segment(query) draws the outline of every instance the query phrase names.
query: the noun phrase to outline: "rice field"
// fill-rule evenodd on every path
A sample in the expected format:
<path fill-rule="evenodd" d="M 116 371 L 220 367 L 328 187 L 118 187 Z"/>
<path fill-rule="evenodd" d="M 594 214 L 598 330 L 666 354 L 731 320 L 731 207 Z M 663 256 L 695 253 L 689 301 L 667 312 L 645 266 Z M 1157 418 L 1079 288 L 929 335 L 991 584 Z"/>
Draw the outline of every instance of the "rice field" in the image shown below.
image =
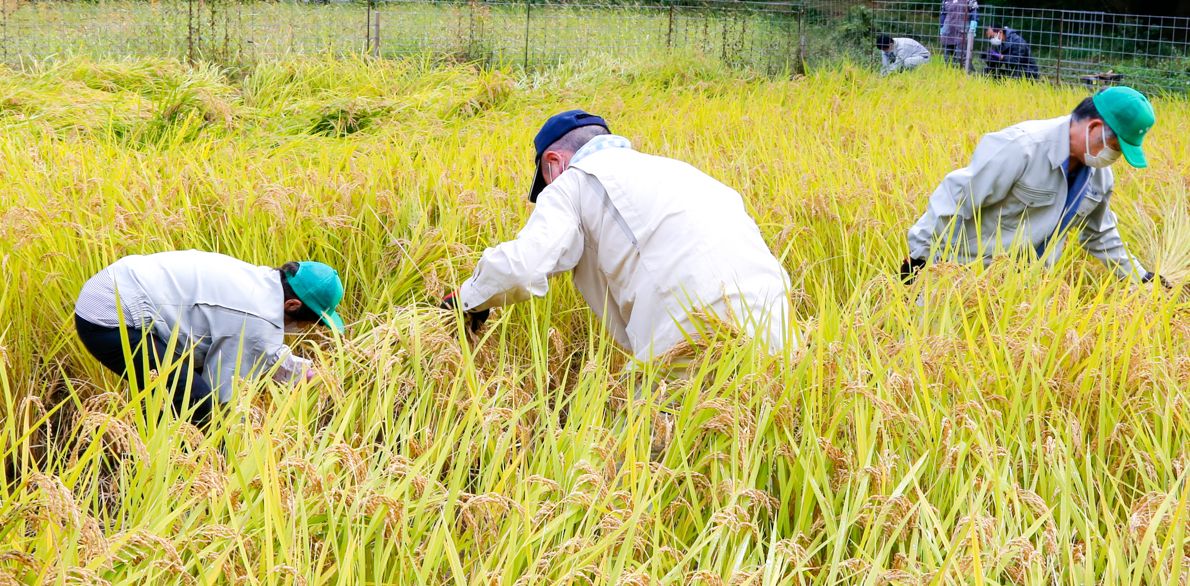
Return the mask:
<path fill-rule="evenodd" d="M 1177 283 L 1173 290 L 1121 283 L 1075 246 L 1052 271 L 1024 259 L 1000 257 L 987 268 L 938 263 L 908 287 L 897 278 L 907 230 L 944 174 L 966 162 L 980 135 L 1022 120 L 1066 114 L 1083 96 L 1077 88 L 992 83 L 938 67 L 886 79 L 848 65 L 788 80 L 757 76 L 700 58 L 634 59 L 594 56 L 531 73 L 400 60 L 295 59 L 264 62 L 238 73 L 166 60 L 68 60 L 22 72 L 0 70 L 0 442 L 0 584 L 1186 584 L 1190 579 L 1190 300 L 1182 287 L 1190 271 L 1190 102 L 1157 98 L 1158 124 L 1146 140 L 1151 168 L 1139 172 L 1119 164 L 1113 206 L 1135 254 Z M 472 337 L 436 302 L 466 278 L 484 247 L 512 237 L 527 217 L 533 134 L 548 115 L 577 105 L 601 114 L 640 150 L 685 160 L 739 190 L 794 282 L 791 294 L 804 344 L 773 357 L 722 327 L 683 351 L 691 376 L 675 377 L 665 362 L 633 366 L 601 329 L 564 276 L 547 297 L 497 312 L 481 335 Z M 294 339 L 297 350 L 320 365 L 316 379 L 292 388 L 268 382 L 240 384 L 207 435 L 163 412 L 162 378 L 131 389 L 92 360 L 75 337 L 71 319 L 75 296 L 86 278 L 122 255 L 185 248 L 214 250 L 267 266 L 310 257 L 338 267 L 346 286 L 344 336 Z M 654 461 L 653 442 L 669 443 Z"/>

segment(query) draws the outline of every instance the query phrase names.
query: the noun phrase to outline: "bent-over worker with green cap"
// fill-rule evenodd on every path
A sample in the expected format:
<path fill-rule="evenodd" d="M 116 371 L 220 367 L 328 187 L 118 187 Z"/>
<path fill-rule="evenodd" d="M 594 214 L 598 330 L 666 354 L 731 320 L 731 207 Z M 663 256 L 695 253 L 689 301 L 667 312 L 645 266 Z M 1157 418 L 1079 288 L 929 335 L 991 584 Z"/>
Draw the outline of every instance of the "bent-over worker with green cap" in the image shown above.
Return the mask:
<path fill-rule="evenodd" d="M 313 377 L 310 361 L 295 356 L 284 342 L 284 334 L 320 323 L 339 333 L 344 325 L 336 310 L 344 291 L 337 272 L 320 261 L 286 262 L 280 269 L 253 265 L 222 254 L 192 250 L 123 257 L 97 274 L 84 284 L 75 308 L 75 322 L 79 338 L 88 351 L 106 367 L 123 377 L 133 376 L 143 385 L 149 370 L 158 370 L 182 359 L 167 377 L 175 413 L 190 412 L 191 421 L 202 428 L 208 424 L 215 395 L 221 404 L 231 400 L 233 379 L 272 373 L 273 379 L 284 382 Z M 171 353 L 170 340 L 177 336 Z"/>
<path fill-rule="evenodd" d="M 1128 87 L 1113 87 L 1083 100 L 1070 115 L 1046 120 L 1024 122 L 983 136 L 968 166 L 949 173 L 930 198 L 927 211 L 908 232 L 909 257 L 902 266 L 902 276 L 907 280 L 930 259 L 953 254 L 959 262 L 989 261 L 997 253 L 1013 247 L 1031 249 L 1050 266 L 1061 257 L 1068 232 L 1078 230 L 1081 247 L 1100 260 L 1120 278 L 1146 282 L 1155 279 L 1128 250 L 1117 229 L 1117 220 L 1109 205 L 1115 178 L 1110 168 L 1121 156 L 1136 169 L 1148 166 L 1141 144 L 1155 122 L 1155 113 L 1146 96 Z"/>

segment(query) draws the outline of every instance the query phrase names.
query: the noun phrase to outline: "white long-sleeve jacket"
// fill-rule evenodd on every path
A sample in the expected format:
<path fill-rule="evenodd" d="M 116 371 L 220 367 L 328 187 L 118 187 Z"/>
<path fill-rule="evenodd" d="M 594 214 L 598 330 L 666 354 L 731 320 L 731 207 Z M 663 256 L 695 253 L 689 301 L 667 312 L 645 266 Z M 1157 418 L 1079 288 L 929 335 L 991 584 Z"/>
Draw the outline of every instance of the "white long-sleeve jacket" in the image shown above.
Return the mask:
<path fill-rule="evenodd" d="M 119 327 L 119 313 L 124 312 L 128 327 L 148 329 L 163 342 L 177 334 L 177 352 L 193 351 L 194 365 L 202 367 L 202 375 L 224 404 L 231 399 L 233 378 L 249 378 L 277 367 L 273 378 L 287 381 L 308 368 L 311 362 L 294 356 L 284 341 L 284 295 L 277 270 L 264 266 L 256 266 L 225 255 L 194 250 L 124 256 L 84 284 L 76 309 L 78 315 L 94 324 L 106 327 Z"/>
<path fill-rule="evenodd" d="M 908 69 L 919 66 L 929 59 L 931 55 L 928 49 L 912 38 L 892 38 L 893 46 L 891 50 L 892 54 L 881 52 L 882 62 L 881 73 L 885 75 L 904 69 Z"/>
<path fill-rule="evenodd" d="M 1082 200 L 1074 214 L 1069 230 L 1057 232 L 1069 194 L 1063 165 L 1070 157 L 1069 133 L 1071 121 L 1069 115 L 1053 119 L 1024 122 L 984 136 L 977 147 L 968 166 L 949 173 L 930 198 L 926 212 L 908 231 L 910 257 L 926 260 L 934 250 L 940 257 L 951 251 L 959 262 L 989 261 L 997 253 L 1017 245 L 1039 250 L 1049 244 L 1044 261 L 1051 266 L 1063 253 L 1068 232 L 1077 230 L 1080 244 L 1121 278 L 1138 280 L 1147 273 L 1140 261 L 1129 252 L 1117 229 L 1117 220 L 1109 205 L 1114 187 L 1114 176 L 1111 169 L 1089 169 Z"/>
<path fill-rule="evenodd" d="M 768 248 L 738 193 L 685 163 L 624 148 L 597 148 L 588 154 L 585 147 L 572 159 L 571 166 L 540 194 L 530 218 L 515 240 L 486 249 L 472 277 L 462 285 L 459 298 L 465 310 L 482 309 L 546 295 L 549 277 L 571 270 L 578 290 L 616 340 L 639 360 L 648 360 L 667 351 L 688 335 L 696 336 L 690 313 L 700 310 L 734 322 L 778 351 L 790 337 L 789 277 Z"/>

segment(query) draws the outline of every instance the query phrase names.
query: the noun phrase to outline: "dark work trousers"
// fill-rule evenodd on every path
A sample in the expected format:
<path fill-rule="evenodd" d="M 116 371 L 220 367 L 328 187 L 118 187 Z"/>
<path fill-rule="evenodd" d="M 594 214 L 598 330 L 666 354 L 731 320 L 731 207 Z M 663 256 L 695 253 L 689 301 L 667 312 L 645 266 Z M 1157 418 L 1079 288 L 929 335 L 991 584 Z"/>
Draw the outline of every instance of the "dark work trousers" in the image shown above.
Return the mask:
<path fill-rule="evenodd" d="M 167 387 L 173 390 L 172 403 L 175 414 L 182 414 L 187 407 L 194 408 L 189 420 L 205 432 L 210 422 L 213 400 L 210 386 L 201 376 L 201 370 L 191 368 L 185 361 L 176 367 L 167 379 Z M 78 335 L 85 348 L 104 366 L 124 378 L 128 378 L 128 368 L 119 328 L 112 328 L 96 325 L 75 314 L 75 322 Z M 161 359 L 166 353 L 168 345 L 146 330 L 127 328 L 127 338 L 137 383 L 143 386 L 150 370 L 160 370 Z"/>
<path fill-rule="evenodd" d="M 965 46 L 959 45 L 944 45 L 944 59 L 947 64 L 958 67 L 962 67 L 964 63 L 966 54 Z"/>

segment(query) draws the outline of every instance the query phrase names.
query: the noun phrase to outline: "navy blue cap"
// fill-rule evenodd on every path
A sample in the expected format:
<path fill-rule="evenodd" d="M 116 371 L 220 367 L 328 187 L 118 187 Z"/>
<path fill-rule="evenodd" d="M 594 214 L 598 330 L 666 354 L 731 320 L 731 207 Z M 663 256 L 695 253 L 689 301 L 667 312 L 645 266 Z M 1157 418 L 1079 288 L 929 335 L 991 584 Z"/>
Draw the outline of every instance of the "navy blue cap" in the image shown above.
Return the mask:
<path fill-rule="evenodd" d="M 600 126 L 609 131 L 607 123 L 600 117 L 581 110 L 571 110 L 554 115 L 548 119 L 535 137 L 534 142 L 536 152 L 535 159 L 536 170 L 534 183 L 528 199 L 535 203 L 539 194 L 546 186 L 541 167 L 541 158 L 546 149 L 565 135 L 575 129 L 586 126 Z"/>

